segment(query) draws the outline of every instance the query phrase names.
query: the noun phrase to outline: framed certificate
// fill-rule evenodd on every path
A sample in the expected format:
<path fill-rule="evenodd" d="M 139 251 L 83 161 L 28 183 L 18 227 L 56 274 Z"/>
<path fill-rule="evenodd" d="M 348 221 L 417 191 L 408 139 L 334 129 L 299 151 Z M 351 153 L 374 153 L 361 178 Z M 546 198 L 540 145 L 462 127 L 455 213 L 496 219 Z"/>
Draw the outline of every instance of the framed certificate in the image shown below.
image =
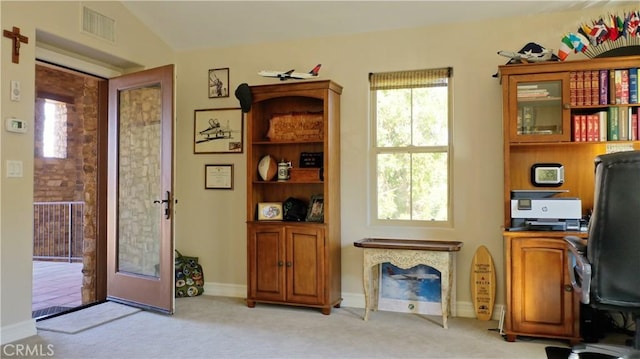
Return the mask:
<path fill-rule="evenodd" d="M 233 189 L 233 164 L 206 164 L 205 167 L 205 189 Z"/>

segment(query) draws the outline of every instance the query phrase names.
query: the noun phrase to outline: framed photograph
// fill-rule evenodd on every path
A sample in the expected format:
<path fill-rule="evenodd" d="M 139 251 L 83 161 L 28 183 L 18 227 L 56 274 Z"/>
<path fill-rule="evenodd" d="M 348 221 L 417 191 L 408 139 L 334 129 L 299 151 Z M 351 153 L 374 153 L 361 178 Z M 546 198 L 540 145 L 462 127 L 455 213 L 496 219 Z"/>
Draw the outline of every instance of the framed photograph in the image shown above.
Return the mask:
<path fill-rule="evenodd" d="M 432 267 L 422 264 L 406 269 L 398 267 L 388 262 L 379 265 L 379 273 L 378 310 L 420 314 L 429 315 L 442 315 L 441 275 L 439 271 Z M 451 297 L 455 301 L 455 283 L 453 283 Z"/>
<path fill-rule="evenodd" d="M 276 202 L 263 202 L 258 204 L 258 220 L 283 220 L 283 210 L 282 203 Z"/>
<path fill-rule="evenodd" d="M 206 164 L 205 167 L 205 189 L 233 189 L 233 164 Z"/>
<path fill-rule="evenodd" d="M 323 195 L 315 195 L 311 197 L 311 198 L 306 219 L 306 221 L 313 222 L 324 222 L 324 212 Z"/>
<path fill-rule="evenodd" d="M 229 97 L 229 68 L 219 68 L 215 69 L 210 69 L 208 72 L 208 98 L 216 98 Z"/>
<path fill-rule="evenodd" d="M 240 108 L 223 108 L 219 109 L 203 109 L 194 111 L 194 154 L 217 153 L 242 153 L 243 149 L 243 115 Z"/>

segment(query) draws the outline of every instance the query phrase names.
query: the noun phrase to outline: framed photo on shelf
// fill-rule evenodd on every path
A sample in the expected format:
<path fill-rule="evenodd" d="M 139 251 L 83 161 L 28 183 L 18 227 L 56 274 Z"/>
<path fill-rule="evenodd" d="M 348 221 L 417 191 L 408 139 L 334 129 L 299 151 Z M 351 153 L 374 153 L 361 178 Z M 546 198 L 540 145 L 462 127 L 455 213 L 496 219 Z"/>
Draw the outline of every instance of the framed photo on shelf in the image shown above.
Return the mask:
<path fill-rule="evenodd" d="M 276 202 L 263 202 L 258 204 L 258 220 L 283 220 L 283 210 L 282 203 Z"/>
<path fill-rule="evenodd" d="M 219 109 L 203 109 L 194 111 L 194 154 L 217 153 L 242 153 L 243 149 L 243 115 L 240 108 L 223 108 Z"/>
<path fill-rule="evenodd" d="M 229 97 L 229 68 L 219 68 L 215 69 L 210 69 L 208 72 L 208 98 L 216 98 Z"/>
<path fill-rule="evenodd" d="M 324 212 L 323 195 L 313 195 L 310 202 L 306 219 L 306 221 L 313 222 L 324 222 Z"/>
<path fill-rule="evenodd" d="M 205 189 L 233 189 L 233 164 L 206 164 L 205 167 Z"/>

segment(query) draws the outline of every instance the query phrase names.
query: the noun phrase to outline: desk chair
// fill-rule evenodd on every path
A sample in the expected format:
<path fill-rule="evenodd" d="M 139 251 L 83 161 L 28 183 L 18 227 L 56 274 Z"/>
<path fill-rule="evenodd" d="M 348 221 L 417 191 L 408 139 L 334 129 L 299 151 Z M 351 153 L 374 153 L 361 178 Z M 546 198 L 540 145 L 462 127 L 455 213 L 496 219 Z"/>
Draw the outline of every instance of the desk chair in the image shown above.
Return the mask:
<path fill-rule="evenodd" d="M 597 309 L 611 310 L 632 313 L 636 328 L 633 347 L 596 344 L 581 344 L 573 347 L 569 359 L 578 359 L 580 353 L 599 353 L 624 358 L 640 358 L 640 194 L 640 150 L 602 155 L 595 158 L 595 185 L 593 214 L 590 220 L 587 240 L 569 236 L 565 238 L 569 248 L 570 258 L 569 262 L 572 284 L 575 290 L 580 296 L 580 301 Z"/>

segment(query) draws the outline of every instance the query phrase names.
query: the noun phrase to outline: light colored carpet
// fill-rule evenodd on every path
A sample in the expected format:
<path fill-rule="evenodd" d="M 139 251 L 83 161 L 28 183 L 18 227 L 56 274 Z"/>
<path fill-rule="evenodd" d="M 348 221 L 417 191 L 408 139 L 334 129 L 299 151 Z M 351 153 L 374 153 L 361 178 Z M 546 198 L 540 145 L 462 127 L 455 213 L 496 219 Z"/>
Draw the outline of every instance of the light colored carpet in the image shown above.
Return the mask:
<path fill-rule="evenodd" d="M 141 309 L 113 302 L 107 302 L 96 305 L 70 313 L 36 322 L 36 329 L 71 334 L 75 334 L 88 329 L 119 319 L 141 311 Z"/>
<path fill-rule="evenodd" d="M 363 308 L 333 308 L 331 315 L 323 315 L 318 309 L 277 305 L 258 304 L 253 308 L 248 308 L 243 298 L 204 296 L 176 299 L 176 314 L 168 315 L 144 311 L 73 334 L 39 330 L 37 335 L 17 342 L 26 348 L 43 348 L 46 354 L 50 348 L 53 353 L 52 358 L 70 359 L 117 358 L 140 359 L 185 358 L 196 359 L 203 358 L 222 359 L 245 358 L 268 359 L 273 358 L 298 359 L 328 358 L 335 359 L 347 358 L 388 359 L 473 358 L 546 359 L 545 346 L 566 346 L 566 342 L 556 340 L 524 339 L 509 344 L 496 330 L 498 321 L 481 321 L 471 318 L 449 318 L 449 330 L 441 327 L 441 317 L 381 311 L 371 313 L 368 321 L 362 321 Z M 26 355 L 20 359 L 42 357 Z"/>

